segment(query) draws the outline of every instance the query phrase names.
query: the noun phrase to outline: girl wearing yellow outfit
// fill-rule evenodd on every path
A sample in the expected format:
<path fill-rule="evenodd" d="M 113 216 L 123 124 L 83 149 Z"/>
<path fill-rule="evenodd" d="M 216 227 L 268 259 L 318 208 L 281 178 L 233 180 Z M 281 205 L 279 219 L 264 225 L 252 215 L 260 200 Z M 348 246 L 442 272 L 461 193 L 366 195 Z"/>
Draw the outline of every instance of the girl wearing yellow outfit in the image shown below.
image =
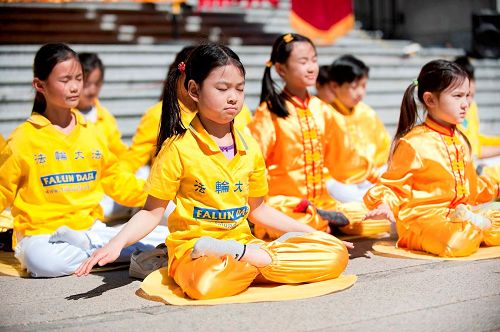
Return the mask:
<path fill-rule="evenodd" d="M 193 50 L 185 64 L 181 63 L 177 71 L 169 76 L 165 90 L 162 117 L 158 142 L 161 147 L 147 183 L 148 198 L 144 209 L 137 213 L 108 245 L 98 251 L 75 272 L 78 276 L 87 274 L 92 266 L 113 261 L 123 247 L 138 240 L 157 225 L 169 200 L 175 200 L 177 206 L 169 219 L 170 234 L 166 241 L 169 258 L 169 274 L 188 296 L 194 299 L 207 299 L 234 295 L 246 289 L 258 275 L 270 281 L 282 283 L 312 282 L 336 278 L 346 267 L 348 256 L 345 243 L 330 235 L 319 232 L 284 215 L 264 204 L 263 197 L 267 192 L 264 161 L 258 146 L 250 136 L 234 127 L 233 120 L 242 108 L 245 71 L 237 55 L 227 47 L 208 43 Z M 197 103 L 198 113 L 186 129 L 183 125 L 175 86 L 182 71 L 185 71 L 185 86 L 192 99 Z M 252 237 L 247 219 L 257 224 L 264 224 L 281 232 L 291 231 L 277 241 L 267 243 Z"/>
<path fill-rule="evenodd" d="M 35 55 L 33 87 L 37 90 L 31 117 L 13 131 L 8 140 L 8 145 L 2 150 L 0 170 L 0 212 L 11 205 L 14 219 L 15 256 L 33 277 L 56 277 L 71 274 L 97 248 L 101 246 L 117 233 L 115 229 L 107 227 L 99 221 L 102 217 L 102 208 L 98 205 L 105 192 L 122 204 L 140 205 L 145 199 L 144 182 L 136 179 L 133 175 L 120 172 L 113 154 L 108 150 L 106 138 L 98 133 L 91 123 L 87 122 L 76 109 L 83 84 L 82 69 L 76 53 L 64 44 L 46 44 Z M 152 248 L 161 241 L 161 237 L 156 238 L 150 237 L 137 246 L 127 248 L 120 255 L 120 259 L 127 260 L 137 247 Z M 169 231 L 165 228 L 157 234 L 164 234 Z"/>
<path fill-rule="evenodd" d="M 464 120 L 468 107 L 469 81 L 466 73 L 456 64 L 443 60 L 436 60 L 428 63 L 423 67 L 417 80 L 408 87 L 403 98 L 399 123 L 394 142 L 394 147 L 387 172 L 383 174 L 378 184 L 369 190 L 364 199 L 367 206 L 373 210 L 366 216 L 370 218 L 385 217 L 396 222 L 399 239 L 397 243 L 398 247 L 424 251 L 440 256 L 460 257 L 475 253 L 482 242 L 489 246 L 500 245 L 500 212 L 497 205 L 484 205 L 476 214 L 477 205 L 489 202 L 500 195 L 499 183 L 477 175 L 471 157 L 471 151 L 466 138 L 456 127 Z M 417 108 L 413 95 L 418 86 L 418 99 L 428 112 L 426 120 L 423 124 L 417 124 L 418 117 Z"/>
<path fill-rule="evenodd" d="M 370 160 L 376 168 L 385 168 L 389 154 L 391 139 L 386 129 L 374 110 L 362 101 L 366 93 L 369 69 L 362 61 L 351 55 L 344 55 L 334 61 L 329 68 L 329 86 L 334 95 L 333 100 L 328 101 L 333 107 L 335 111 L 342 115 L 347 135 L 346 139 Z M 358 183 L 346 184 L 331 178 L 327 183 L 327 188 L 330 195 L 341 202 L 362 201 L 365 193 L 373 184 L 369 181 Z"/>
<path fill-rule="evenodd" d="M 500 182 L 500 136 L 488 136 L 480 132 L 480 124 L 477 104 L 474 99 L 476 91 L 476 84 L 474 71 L 474 67 L 466 56 L 461 56 L 456 58 L 454 62 L 460 66 L 465 70 L 469 77 L 470 83 L 470 105 L 465 120 L 460 124 L 459 128 L 466 136 L 471 144 L 473 156 L 476 158 L 476 162 L 478 166 L 478 172 L 491 177 Z"/>
<path fill-rule="evenodd" d="M 359 154 L 355 147 L 348 142 L 341 114 L 332 111 L 331 107 L 316 97 L 309 95 L 307 88 L 315 84 L 318 73 L 316 50 L 312 42 L 306 37 L 296 34 L 286 34 L 278 38 L 274 43 L 270 59 L 264 73 L 260 105 L 248 127 L 259 144 L 263 153 L 268 171 L 269 187 L 268 204 L 286 214 L 318 230 L 325 231 L 334 226 L 342 226 L 342 232 L 350 234 L 371 234 L 389 231 L 390 227 L 388 221 L 372 220 L 362 221 L 367 211 L 362 203 L 356 202 L 341 204 L 329 196 L 325 186 L 326 180 L 331 177 L 345 183 L 358 183 L 368 179 L 376 180 L 377 176 L 373 169 L 373 165 L 366 157 Z M 275 89 L 275 84 L 271 77 L 272 65 L 285 83 L 284 90 L 279 94 Z M 275 238 L 279 235 L 271 229 L 255 226 L 255 234 L 260 238 L 268 237 Z"/>

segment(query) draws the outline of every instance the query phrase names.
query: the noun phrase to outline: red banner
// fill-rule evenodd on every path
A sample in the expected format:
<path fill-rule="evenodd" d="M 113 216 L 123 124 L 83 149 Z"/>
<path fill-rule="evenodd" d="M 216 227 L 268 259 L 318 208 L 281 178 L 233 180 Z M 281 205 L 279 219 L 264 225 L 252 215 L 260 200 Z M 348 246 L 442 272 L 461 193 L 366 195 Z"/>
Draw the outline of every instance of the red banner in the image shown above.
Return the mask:
<path fill-rule="evenodd" d="M 290 21 L 293 28 L 299 33 L 311 38 L 315 43 L 322 44 L 329 44 L 333 43 L 335 39 L 345 34 L 354 28 L 354 17 L 353 13 L 352 0 L 292 0 L 292 8 L 290 16 Z"/>

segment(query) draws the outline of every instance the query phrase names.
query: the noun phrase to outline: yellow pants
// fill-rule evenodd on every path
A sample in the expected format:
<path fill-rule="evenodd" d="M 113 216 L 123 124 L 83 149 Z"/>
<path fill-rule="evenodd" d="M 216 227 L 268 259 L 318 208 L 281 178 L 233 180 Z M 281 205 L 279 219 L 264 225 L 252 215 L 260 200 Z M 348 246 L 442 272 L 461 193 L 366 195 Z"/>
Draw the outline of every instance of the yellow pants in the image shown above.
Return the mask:
<path fill-rule="evenodd" d="M 397 224 L 399 239 L 397 244 L 398 247 L 411 249 L 428 252 L 439 256 L 452 257 L 462 257 L 471 255 L 478 250 L 479 246 L 483 243 L 488 246 L 495 246 L 500 245 L 500 211 L 496 210 L 487 212 L 486 215 L 492 222 L 492 227 L 487 230 L 482 230 L 478 227 L 466 221 L 455 220 L 451 221 L 436 218 L 425 220 L 420 220 L 407 226 L 399 223 Z"/>
<path fill-rule="evenodd" d="M 328 222 L 319 216 L 316 211 L 316 208 L 332 211 L 342 212 L 349 219 L 349 225 L 339 228 L 343 233 L 349 235 L 361 235 L 363 236 L 377 234 L 386 232 L 390 232 L 390 223 L 386 220 L 363 220 L 368 211 L 364 204 L 358 202 L 344 203 L 340 203 L 329 197 L 312 203 L 315 206 L 309 206 L 305 212 L 293 212 L 302 199 L 294 197 L 286 196 L 273 196 L 268 198 L 266 203 L 270 206 L 298 221 L 321 231 L 326 231 L 328 226 Z M 261 239 L 275 239 L 279 237 L 281 233 L 256 225 L 254 229 L 255 236 Z"/>
<path fill-rule="evenodd" d="M 283 242 L 274 241 L 268 242 L 257 240 L 250 242 L 261 244 L 261 249 L 265 250 L 272 258 L 272 262 L 264 267 L 258 268 L 248 263 L 238 261 L 228 256 L 219 257 L 213 256 L 206 256 L 191 260 L 189 251 L 178 260 L 174 259 L 171 270 L 174 280 L 188 296 L 194 299 L 207 299 L 231 296 L 246 290 L 257 277 L 263 281 L 281 283 L 295 283 L 314 282 L 337 278 L 345 269 L 348 262 L 348 252 L 341 240 L 322 232 L 315 232 L 289 238 Z"/>

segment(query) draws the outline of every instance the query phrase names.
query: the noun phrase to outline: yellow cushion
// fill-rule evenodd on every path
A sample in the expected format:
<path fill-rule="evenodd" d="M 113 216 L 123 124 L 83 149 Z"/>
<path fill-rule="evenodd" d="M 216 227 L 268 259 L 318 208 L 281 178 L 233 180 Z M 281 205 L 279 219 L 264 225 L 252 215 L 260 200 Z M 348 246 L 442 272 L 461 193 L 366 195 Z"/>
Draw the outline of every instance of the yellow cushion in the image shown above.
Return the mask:
<path fill-rule="evenodd" d="M 464 261 L 496 258 L 500 257 L 500 246 L 484 247 L 480 247 L 477 252 L 469 256 L 463 257 L 442 257 L 421 251 L 411 250 L 403 248 L 396 248 L 394 241 L 380 241 L 375 243 L 372 247 L 376 254 L 380 254 L 387 257 L 406 258 L 422 259 L 431 260 L 464 260 Z"/>
<path fill-rule="evenodd" d="M 207 300 L 194 300 L 187 297 L 182 291 L 172 278 L 168 276 L 167 268 L 161 268 L 148 275 L 141 285 L 138 295 L 147 299 L 174 305 L 209 305 L 235 303 L 242 303 L 291 300 L 309 298 L 328 294 L 346 289 L 352 286 L 358 278 L 354 275 L 342 275 L 338 278 L 314 283 L 300 284 L 252 284 L 248 289 L 241 293 L 233 296 Z"/>

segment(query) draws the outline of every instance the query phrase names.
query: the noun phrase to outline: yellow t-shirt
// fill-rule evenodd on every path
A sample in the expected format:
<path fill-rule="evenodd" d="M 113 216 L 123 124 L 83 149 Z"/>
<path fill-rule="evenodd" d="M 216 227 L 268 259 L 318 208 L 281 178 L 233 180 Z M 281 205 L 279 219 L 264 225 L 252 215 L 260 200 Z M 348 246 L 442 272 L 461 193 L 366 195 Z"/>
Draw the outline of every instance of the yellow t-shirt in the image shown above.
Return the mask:
<path fill-rule="evenodd" d="M 376 167 L 380 167 L 387 163 L 391 144 L 391 139 L 386 129 L 374 110 L 363 102 L 358 103 L 352 110 L 349 109 L 339 101 L 335 100 L 332 104 L 334 110 L 343 115 L 345 121 L 347 137 L 351 144 L 355 145 L 358 151 L 366 156 L 369 160 L 373 162 Z"/>
<path fill-rule="evenodd" d="M 14 130 L 8 140 L 8 146 L 2 150 L 0 159 L 5 160 L 0 166 L 0 212 L 11 205 L 14 218 L 14 230 L 24 235 L 51 234 L 60 226 L 65 225 L 76 230 L 88 229 L 96 219 L 102 218 L 102 210 L 99 204 L 105 193 L 121 204 L 129 206 L 138 206 L 144 203 L 147 194 L 143 191 L 144 181 L 137 180 L 133 174 L 124 173 L 119 170 L 116 158 L 108 149 L 106 138 L 97 132 L 93 124 L 87 122 L 77 110 L 71 110 L 76 119 L 75 128 L 67 135 L 57 129 L 42 114 L 34 113 L 29 119 Z"/>
<path fill-rule="evenodd" d="M 476 102 L 472 102 L 467 113 L 464 122 L 458 127 L 467 137 L 471 145 L 473 154 L 481 159 L 481 151 L 483 146 L 500 146 L 500 136 L 488 136 L 480 133 L 480 123 L 479 119 L 477 106 Z"/>
<path fill-rule="evenodd" d="M 154 161 L 156 152 L 157 139 L 162 110 L 162 102 L 160 101 L 148 109 L 143 116 L 133 138 L 130 148 L 121 158 L 121 164 L 128 170 L 134 173 L 142 166 Z M 251 113 L 248 107 L 244 105 L 241 111 L 236 117 L 234 121 L 234 127 L 242 131 L 251 120 Z M 188 109 L 179 101 L 180 105 L 182 121 L 186 128 L 197 113 Z"/>
<path fill-rule="evenodd" d="M 237 152 L 232 160 L 228 160 L 206 131 L 196 116 L 185 134 L 178 138 L 168 140 L 164 143 L 150 174 L 145 189 L 150 195 L 163 200 L 175 200 L 176 208 L 169 218 L 170 234 L 166 241 L 169 251 L 169 267 L 175 256 L 178 260 L 191 248 L 200 236 L 209 236 L 219 239 L 231 239 L 245 243 L 253 239 L 246 219 L 249 212 L 248 197 L 264 197 L 268 192 L 265 163 L 257 143 L 249 136 L 234 128 L 235 147 Z"/>
<path fill-rule="evenodd" d="M 97 119 L 95 123 L 95 127 L 107 138 L 108 146 L 109 150 L 116 156 L 121 156 L 124 152 L 128 150 L 128 146 L 121 140 L 121 133 L 118 126 L 116 119 L 105 107 L 100 104 L 99 100 L 95 100 L 95 105 L 97 112 Z"/>

